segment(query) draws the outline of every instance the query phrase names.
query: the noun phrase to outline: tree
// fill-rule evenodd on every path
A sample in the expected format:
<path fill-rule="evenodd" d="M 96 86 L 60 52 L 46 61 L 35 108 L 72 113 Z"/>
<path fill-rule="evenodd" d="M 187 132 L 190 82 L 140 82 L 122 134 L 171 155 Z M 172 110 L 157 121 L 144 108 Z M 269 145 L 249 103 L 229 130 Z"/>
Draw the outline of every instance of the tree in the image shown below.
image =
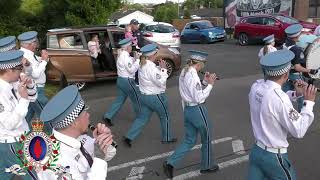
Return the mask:
<path fill-rule="evenodd" d="M 184 11 L 184 19 L 189 19 L 191 15 L 189 10 L 187 9 L 185 10 Z"/>
<path fill-rule="evenodd" d="M 223 0 L 187 0 L 185 1 L 183 6 L 187 9 L 191 10 L 195 9 L 199 9 L 202 6 L 208 8 L 209 8 L 210 5 L 210 8 L 223 8 Z"/>
<path fill-rule="evenodd" d="M 170 3 L 166 3 L 156 6 L 156 7 L 153 12 L 153 15 L 156 21 L 166 22 L 171 23 L 173 19 L 179 18 L 178 14 L 177 5 L 178 4 Z"/>

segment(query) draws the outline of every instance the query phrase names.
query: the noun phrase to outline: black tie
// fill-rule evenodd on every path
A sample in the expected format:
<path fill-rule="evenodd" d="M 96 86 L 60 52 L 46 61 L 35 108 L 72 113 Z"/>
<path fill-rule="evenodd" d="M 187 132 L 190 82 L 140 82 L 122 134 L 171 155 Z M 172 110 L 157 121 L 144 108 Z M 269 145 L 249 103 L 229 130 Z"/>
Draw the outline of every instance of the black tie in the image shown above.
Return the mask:
<path fill-rule="evenodd" d="M 85 149 L 82 144 L 81 142 L 80 152 L 81 150 L 81 152 L 84 156 L 88 162 L 91 169 L 93 162 L 93 160 L 91 156 Z"/>
<path fill-rule="evenodd" d="M 15 98 L 18 100 L 17 96 L 13 88 L 12 87 L 11 91 Z"/>
<path fill-rule="evenodd" d="M 33 56 L 37 62 L 39 62 L 36 56 L 37 55 L 33 55 Z"/>

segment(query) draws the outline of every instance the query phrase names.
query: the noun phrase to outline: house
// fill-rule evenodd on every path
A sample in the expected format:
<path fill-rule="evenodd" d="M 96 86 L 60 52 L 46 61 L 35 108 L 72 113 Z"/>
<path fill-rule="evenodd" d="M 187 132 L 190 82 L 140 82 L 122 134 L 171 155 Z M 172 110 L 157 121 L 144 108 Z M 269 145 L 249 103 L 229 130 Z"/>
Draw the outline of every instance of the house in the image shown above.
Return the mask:
<path fill-rule="evenodd" d="M 138 23 L 148 23 L 153 22 L 154 18 L 154 17 L 150 15 L 140 11 L 132 10 L 125 10 L 127 11 L 118 12 L 114 13 L 111 17 L 112 22 L 113 22 L 119 25 L 128 24 L 129 24 L 132 19 L 136 19 L 140 22 Z"/>

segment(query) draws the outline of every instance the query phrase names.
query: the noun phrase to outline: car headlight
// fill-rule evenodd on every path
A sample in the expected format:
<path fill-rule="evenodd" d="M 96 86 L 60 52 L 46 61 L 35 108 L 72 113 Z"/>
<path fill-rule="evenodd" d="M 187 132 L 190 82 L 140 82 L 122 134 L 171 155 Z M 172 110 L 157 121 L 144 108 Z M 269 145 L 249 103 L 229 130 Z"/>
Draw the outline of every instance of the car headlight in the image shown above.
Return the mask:
<path fill-rule="evenodd" d="M 168 48 L 168 50 L 169 50 L 175 54 L 179 55 L 181 53 L 175 48 Z"/>
<path fill-rule="evenodd" d="M 223 29 L 223 33 L 226 34 L 226 31 L 224 30 Z"/>
<path fill-rule="evenodd" d="M 215 34 L 212 32 L 208 32 L 208 36 L 211 38 L 213 38 Z"/>

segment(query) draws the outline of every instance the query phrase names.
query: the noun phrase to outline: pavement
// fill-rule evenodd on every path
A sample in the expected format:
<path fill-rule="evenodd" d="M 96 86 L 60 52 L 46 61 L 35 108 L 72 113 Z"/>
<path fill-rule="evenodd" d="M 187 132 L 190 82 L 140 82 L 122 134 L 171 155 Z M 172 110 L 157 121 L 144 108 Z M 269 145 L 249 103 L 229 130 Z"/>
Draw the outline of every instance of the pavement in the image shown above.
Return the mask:
<path fill-rule="evenodd" d="M 203 180 L 207 179 L 224 180 L 241 180 L 246 179 L 248 168 L 248 155 L 254 142 L 250 120 L 248 100 L 248 93 L 252 83 L 257 79 L 262 78 L 259 62 L 257 57 L 258 51 L 261 47 L 260 45 L 241 47 L 232 40 L 207 45 L 199 44 L 182 44 L 182 58 L 186 59 L 188 55 L 187 50 L 191 49 L 207 51 L 209 55 L 206 70 L 216 73 L 222 79 L 215 83 L 213 90 L 206 102 L 209 114 L 209 118 L 213 123 L 213 130 L 215 158 L 221 169 L 219 172 L 203 175 L 199 174 L 200 153 L 200 137 L 196 145 L 186 156 L 175 170 L 173 179 L 196 179 Z M 158 117 L 154 114 L 142 133 L 133 143 L 132 149 L 127 147 L 122 143 L 122 137 L 128 130 L 134 119 L 134 114 L 129 100 L 124 104 L 121 110 L 114 118 L 115 125 L 111 127 L 115 140 L 119 145 L 117 149 L 117 155 L 109 162 L 108 179 L 113 180 L 135 180 L 139 179 L 150 180 L 160 180 L 167 179 L 163 172 L 162 164 L 166 159 L 182 141 L 184 135 L 183 116 L 180 97 L 178 89 L 178 72 L 168 80 L 166 93 L 169 99 L 169 110 L 174 134 L 178 138 L 178 142 L 173 144 L 161 144 L 160 124 Z M 305 180 L 320 180 L 320 173 L 319 169 L 320 161 L 319 150 L 320 146 L 319 104 L 315 104 L 315 118 L 314 122 L 303 139 L 296 139 L 290 138 L 289 157 L 296 170 L 298 179 Z M 102 121 L 102 116 L 115 98 L 117 93 L 114 79 L 88 85 L 81 93 L 90 107 L 91 121 L 95 124 Z M 96 155 L 101 158 L 101 154 L 97 148 Z"/>

